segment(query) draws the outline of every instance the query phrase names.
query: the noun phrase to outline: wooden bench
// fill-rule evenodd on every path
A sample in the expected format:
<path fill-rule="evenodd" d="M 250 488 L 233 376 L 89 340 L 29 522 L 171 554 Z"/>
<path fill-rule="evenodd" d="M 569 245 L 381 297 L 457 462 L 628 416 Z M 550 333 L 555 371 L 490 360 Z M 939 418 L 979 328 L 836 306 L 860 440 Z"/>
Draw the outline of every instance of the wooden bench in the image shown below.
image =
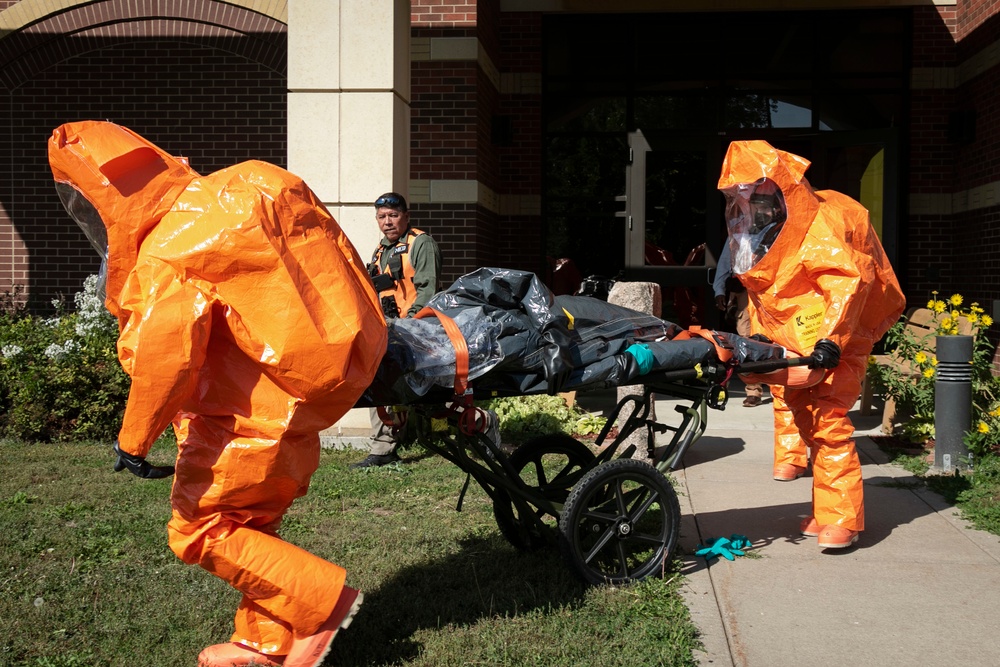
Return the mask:
<path fill-rule="evenodd" d="M 907 333 L 915 339 L 930 356 L 935 353 L 938 321 L 947 315 L 939 314 L 936 320 L 934 312 L 926 308 L 911 308 L 907 313 L 904 327 Z M 891 367 L 915 379 L 920 377 L 921 371 L 909 360 L 900 358 L 894 353 L 874 355 L 874 362 L 879 365 Z M 862 415 L 870 415 L 874 413 L 873 390 L 866 371 L 862 387 L 860 410 Z M 883 433 L 889 433 L 893 430 L 896 413 L 895 401 L 887 395 L 884 399 L 883 415 L 881 425 Z M 966 335 L 973 333 L 973 325 L 963 316 L 959 321 L 959 333 Z"/>

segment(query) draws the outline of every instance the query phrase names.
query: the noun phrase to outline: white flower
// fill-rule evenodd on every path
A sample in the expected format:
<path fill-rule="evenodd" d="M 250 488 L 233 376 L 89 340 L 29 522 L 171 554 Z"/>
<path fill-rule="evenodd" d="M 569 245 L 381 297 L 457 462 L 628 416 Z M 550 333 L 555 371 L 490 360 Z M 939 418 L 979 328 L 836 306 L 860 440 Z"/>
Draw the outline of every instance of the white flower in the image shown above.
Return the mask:
<path fill-rule="evenodd" d="M 75 333 L 82 338 L 105 331 L 112 334 L 117 334 L 117 323 L 104 306 L 103 302 L 97 293 L 98 276 L 92 275 L 85 278 L 83 291 L 74 295 L 74 302 L 77 308 L 77 322 L 75 326 Z"/>
<path fill-rule="evenodd" d="M 75 340 L 68 340 L 62 345 L 55 343 L 50 344 L 44 351 L 45 356 L 56 361 L 60 360 L 68 354 L 81 348 Z"/>
<path fill-rule="evenodd" d="M 4 358 L 8 359 L 12 359 L 18 355 L 23 351 L 23 348 L 15 344 L 3 345 L 0 349 L 0 353 Z"/>

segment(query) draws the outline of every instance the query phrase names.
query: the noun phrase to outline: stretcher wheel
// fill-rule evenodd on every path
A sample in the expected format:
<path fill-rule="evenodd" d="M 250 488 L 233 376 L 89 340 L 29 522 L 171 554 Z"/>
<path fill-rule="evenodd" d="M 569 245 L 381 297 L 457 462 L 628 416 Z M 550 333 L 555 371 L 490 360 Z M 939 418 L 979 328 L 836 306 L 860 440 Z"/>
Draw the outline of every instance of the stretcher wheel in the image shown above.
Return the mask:
<path fill-rule="evenodd" d="M 520 446 L 509 458 L 509 462 L 526 486 L 538 490 L 546 499 L 561 505 L 566 499 L 573 485 L 596 458 L 589 448 L 566 434 L 550 434 L 532 439 Z M 527 551 L 537 550 L 551 541 L 537 521 L 531 519 L 523 520 L 516 505 L 512 501 L 508 492 L 504 492 L 504 500 L 494 502 L 494 512 L 497 524 L 504 537 L 516 548 Z M 533 508 L 538 520 L 543 520 L 547 513 L 541 509 Z M 554 532 L 557 517 L 553 517 L 551 523 Z"/>
<path fill-rule="evenodd" d="M 571 491 L 559 520 L 560 548 L 581 578 L 592 584 L 610 583 L 617 584 L 640 580 L 661 571 L 676 546 L 679 531 L 680 509 L 676 494 L 668 479 L 658 470 L 644 462 L 631 459 L 617 459 L 600 465 L 586 474 Z"/>

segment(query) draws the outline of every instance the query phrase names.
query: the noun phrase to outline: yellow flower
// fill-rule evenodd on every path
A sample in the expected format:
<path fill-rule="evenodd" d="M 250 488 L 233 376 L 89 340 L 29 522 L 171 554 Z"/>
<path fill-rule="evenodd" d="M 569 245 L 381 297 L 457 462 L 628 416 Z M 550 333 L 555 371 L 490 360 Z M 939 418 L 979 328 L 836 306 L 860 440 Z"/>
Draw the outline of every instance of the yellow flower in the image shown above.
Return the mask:
<path fill-rule="evenodd" d="M 870 366 L 874 366 L 876 363 L 876 359 L 874 355 L 870 355 L 867 360 L 867 364 Z"/>
<path fill-rule="evenodd" d="M 954 294 L 950 297 L 949 301 L 952 305 L 957 307 L 961 305 L 963 301 L 963 297 L 959 294 Z"/>
<path fill-rule="evenodd" d="M 935 313 L 940 313 L 944 312 L 946 305 L 943 301 L 935 300 L 933 305 L 933 309 Z"/>
<path fill-rule="evenodd" d="M 942 331 L 946 333 L 952 326 L 953 321 L 951 317 L 947 317 L 941 322 L 940 326 Z"/>
<path fill-rule="evenodd" d="M 934 376 L 935 371 L 933 367 L 927 367 L 923 372 L 923 376 L 926 378 L 930 378 Z"/>
<path fill-rule="evenodd" d="M 970 323 L 974 325 L 978 323 L 979 317 L 975 312 L 974 310 L 973 312 L 969 314 L 967 318 Z"/>
<path fill-rule="evenodd" d="M 916 363 L 922 365 L 927 362 L 928 358 L 925 352 L 921 351 L 915 355 L 914 360 Z"/>
<path fill-rule="evenodd" d="M 983 327 L 988 328 L 993 324 L 992 318 L 988 315 L 983 315 L 980 320 Z"/>
<path fill-rule="evenodd" d="M 985 422 L 981 421 L 978 424 L 977 429 L 980 434 L 985 434 L 990 432 L 989 426 Z"/>
<path fill-rule="evenodd" d="M 1000 417 L 1000 406 L 999 406 L 993 410 L 989 413 L 990 416 L 995 417 Z"/>
<path fill-rule="evenodd" d="M 932 310 L 935 308 L 935 303 L 936 303 L 934 299 L 932 299 L 927 302 L 927 309 Z"/>
<path fill-rule="evenodd" d="M 961 317 L 961 313 L 960 312 L 956 310 L 951 310 L 950 315 L 951 319 L 956 321 Z"/>
<path fill-rule="evenodd" d="M 937 361 L 936 357 L 933 357 L 930 362 L 932 366 L 936 366 L 938 363 L 938 359 Z"/>

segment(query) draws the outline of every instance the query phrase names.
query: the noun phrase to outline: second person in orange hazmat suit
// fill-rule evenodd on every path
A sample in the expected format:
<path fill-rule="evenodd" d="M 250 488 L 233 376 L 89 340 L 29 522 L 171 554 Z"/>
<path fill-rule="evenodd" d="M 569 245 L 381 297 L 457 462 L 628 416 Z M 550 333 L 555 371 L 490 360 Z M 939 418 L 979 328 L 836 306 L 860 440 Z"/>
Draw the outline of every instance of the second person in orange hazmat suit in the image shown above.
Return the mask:
<path fill-rule="evenodd" d="M 774 384 L 775 479 L 792 479 L 806 472 L 810 449 L 813 460 L 812 514 L 799 526 L 803 535 L 816 537 L 821 548 L 845 548 L 855 543 L 864 527 L 863 480 L 848 412 L 857 400 L 871 349 L 904 311 L 905 299 L 864 206 L 835 191 L 814 191 L 804 176 L 810 163 L 803 158 L 774 148 L 765 141 L 733 141 L 725 157 L 718 186 L 726 199 L 726 217 L 734 271 L 748 290 L 752 333 L 761 334 L 799 356 L 812 355 L 817 361 L 804 377 Z M 749 379 L 768 382 L 767 375 Z"/>
<path fill-rule="evenodd" d="M 243 592 L 230 642 L 207 647 L 198 658 L 201 666 L 264 665 L 320 665 L 338 629 L 348 625 L 363 597 L 345 584 L 345 569 L 280 539 L 276 530 L 294 499 L 305 494 L 319 462 L 319 433 L 350 409 L 371 381 L 386 347 L 385 322 L 362 261 L 331 215 L 302 180 L 274 165 L 253 160 L 204 176 L 123 126 L 87 120 L 58 127 L 49 142 L 49 157 L 60 198 L 100 252 L 106 251 L 106 306 L 120 321 L 119 359 L 132 380 L 114 466 L 144 477 L 167 477 L 173 468 L 152 466 L 145 459 L 156 438 L 172 423 L 178 445 L 168 536 L 171 549 L 185 562 L 199 565 Z"/>

